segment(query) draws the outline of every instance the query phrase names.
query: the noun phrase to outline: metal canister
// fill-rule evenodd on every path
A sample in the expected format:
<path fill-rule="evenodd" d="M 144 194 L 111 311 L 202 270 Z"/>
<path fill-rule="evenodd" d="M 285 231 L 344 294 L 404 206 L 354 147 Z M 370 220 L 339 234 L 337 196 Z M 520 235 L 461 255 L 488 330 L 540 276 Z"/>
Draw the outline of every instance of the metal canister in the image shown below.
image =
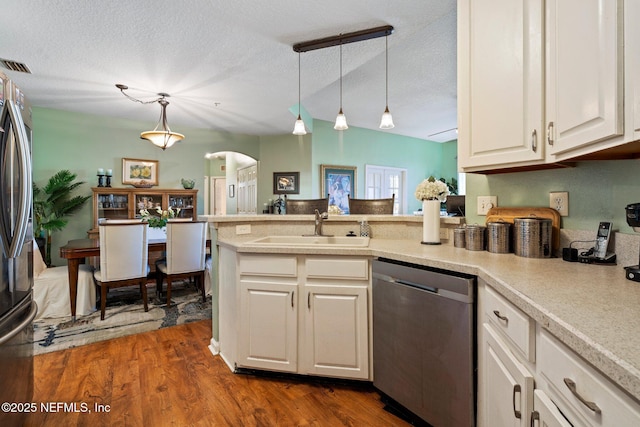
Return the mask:
<path fill-rule="evenodd" d="M 466 232 L 466 249 L 474 251 L 481 251 L 485 249 L 485 239 L 486 227 L 478 225 L 468 225 Z"/>
<path fill-rule="evenodd" d="M 454 228 L 453 232 L 454 240 L 454 247 L 459 248 L 465 248 L 466 246 L 466 227 L 456 227 L 458 228 Z"/>
<path fill-rule="evenodd" d="M 552 254 L 552 220 L 543 218 L 514 218 L 514 251 L 517 256 L 536 258 L 549 258 Z"/>
<path fill-rule="evenodd" d="M 494 253 L 511 253 L 511 224 L 506 222 L 489 222 L 487 225 L 487 251 Z"/>

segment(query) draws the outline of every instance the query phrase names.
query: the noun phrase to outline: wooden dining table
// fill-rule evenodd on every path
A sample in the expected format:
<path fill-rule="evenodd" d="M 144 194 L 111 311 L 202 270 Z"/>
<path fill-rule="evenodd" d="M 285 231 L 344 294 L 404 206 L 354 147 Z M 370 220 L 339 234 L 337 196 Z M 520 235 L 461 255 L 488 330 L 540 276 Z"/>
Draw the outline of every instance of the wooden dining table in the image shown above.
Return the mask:
<path fill-rule="evenodd" d="M 87 258 L 100 256 L 100 248 L 99 239 L 76 239 L 74 240 L 69 240 L 68 243 L 60 248 L 60 254 L 61 258 L 66 259 L 68 263 L 68 270 L 69 288 L 72 320 L 76 320 L 76 311 L 77 289 L 79 266 Z M 166 239 L 150 239 L 148 242 L 148 249 L 149 253 L 156 252 L 162 252 L 166 250 Z M 207 240 L 207 247 L 210 248 L 210 240 Z"/>

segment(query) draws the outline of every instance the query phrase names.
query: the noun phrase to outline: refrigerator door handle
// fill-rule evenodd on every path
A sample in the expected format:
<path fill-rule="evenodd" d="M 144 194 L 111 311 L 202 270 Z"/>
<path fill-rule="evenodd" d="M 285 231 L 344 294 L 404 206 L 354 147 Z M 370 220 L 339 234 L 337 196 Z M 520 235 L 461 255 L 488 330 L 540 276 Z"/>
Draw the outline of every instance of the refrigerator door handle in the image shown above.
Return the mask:
<path fill-rule="evenodd" d="M 12 129 L 16 142 L 15 146 L 18 162 L 18 180 L 20 184 L 19 190 L 19 204 L 16 219 L 15 229 L 11 230 L 11 224 L 2 224 L 0 227 L 5 253 L 8 258 L 16 258 L 20 253 L 26 237 L 29 224 L 29 219 L 31 207 L 32 188 L 31 165 L 31 159 L 28 138 L 22 117 L 18 108 L 11 99 L 6 99 L 4 105 L 1 116 L 0 122 L 5 123 L 8 114 L 10 122 L 10 126 L 5 126 L 5 132 L 9 132 L 9 129 Z M 2 137 L 9 140 L 9 134 Z"/>
<path fill-rule="evenodd" d="M 37 313 L 37 305 L 35 301 L 31 301 L 31 307 L 30 312 L 26 319 L 8 333 L 5 335 L 0 337 L 0 345 L 3 345 L 10 340 L 19 333 L 32 323 Z"/>

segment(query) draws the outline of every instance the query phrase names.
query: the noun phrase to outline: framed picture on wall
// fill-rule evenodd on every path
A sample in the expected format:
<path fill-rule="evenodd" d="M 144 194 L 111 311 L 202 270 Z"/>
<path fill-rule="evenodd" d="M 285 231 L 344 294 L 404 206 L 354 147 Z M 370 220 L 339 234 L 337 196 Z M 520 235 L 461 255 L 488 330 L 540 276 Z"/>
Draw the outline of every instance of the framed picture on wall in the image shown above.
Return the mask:
<path fill-rule="evenodd" d="M 158 161 L 150 160 L 123 158 L 122 161 L 122 184 L 129 184 L 138 187 L 150 187 L 158 184 Z"/>
<path fill-rule="evenodd" d="M 348 198 L 355 196 L 357 189 L 357 168 L 354 166 L 345 166 L 321 165 L 321 195 L 328 195 L 329 201 L 329 206 L 335 205 L 345 214 L 349 214 L 349 209 Z"/>
<path fill-rule="evenodd" d="M 273 194 L 299 194 L 300 189 L 299 178 L 299 172 L 273 172 Z"/>

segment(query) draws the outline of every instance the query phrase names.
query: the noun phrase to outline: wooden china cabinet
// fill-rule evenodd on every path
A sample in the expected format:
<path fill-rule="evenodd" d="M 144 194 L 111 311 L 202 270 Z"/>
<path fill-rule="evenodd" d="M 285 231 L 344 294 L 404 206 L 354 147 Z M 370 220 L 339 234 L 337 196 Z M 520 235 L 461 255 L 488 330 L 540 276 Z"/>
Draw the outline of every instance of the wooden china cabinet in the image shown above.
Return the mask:
<path fill-rule="evenodd" d="M 167 210 L 169 206 L 174 209 L 180 209 L 178 217 L 197 219 L 197 190 L 191 189 L 129 188 L 93 187 L 93 218 L 92 227 L 88 232 L 89 238 L 98 238 L 98 223 L 100 219 L 131 219 L 140 218 L 140 209 L 147 209 L 150 214 L 156 214 L 156 208 L 160 206 L 162 210 Z"/>

